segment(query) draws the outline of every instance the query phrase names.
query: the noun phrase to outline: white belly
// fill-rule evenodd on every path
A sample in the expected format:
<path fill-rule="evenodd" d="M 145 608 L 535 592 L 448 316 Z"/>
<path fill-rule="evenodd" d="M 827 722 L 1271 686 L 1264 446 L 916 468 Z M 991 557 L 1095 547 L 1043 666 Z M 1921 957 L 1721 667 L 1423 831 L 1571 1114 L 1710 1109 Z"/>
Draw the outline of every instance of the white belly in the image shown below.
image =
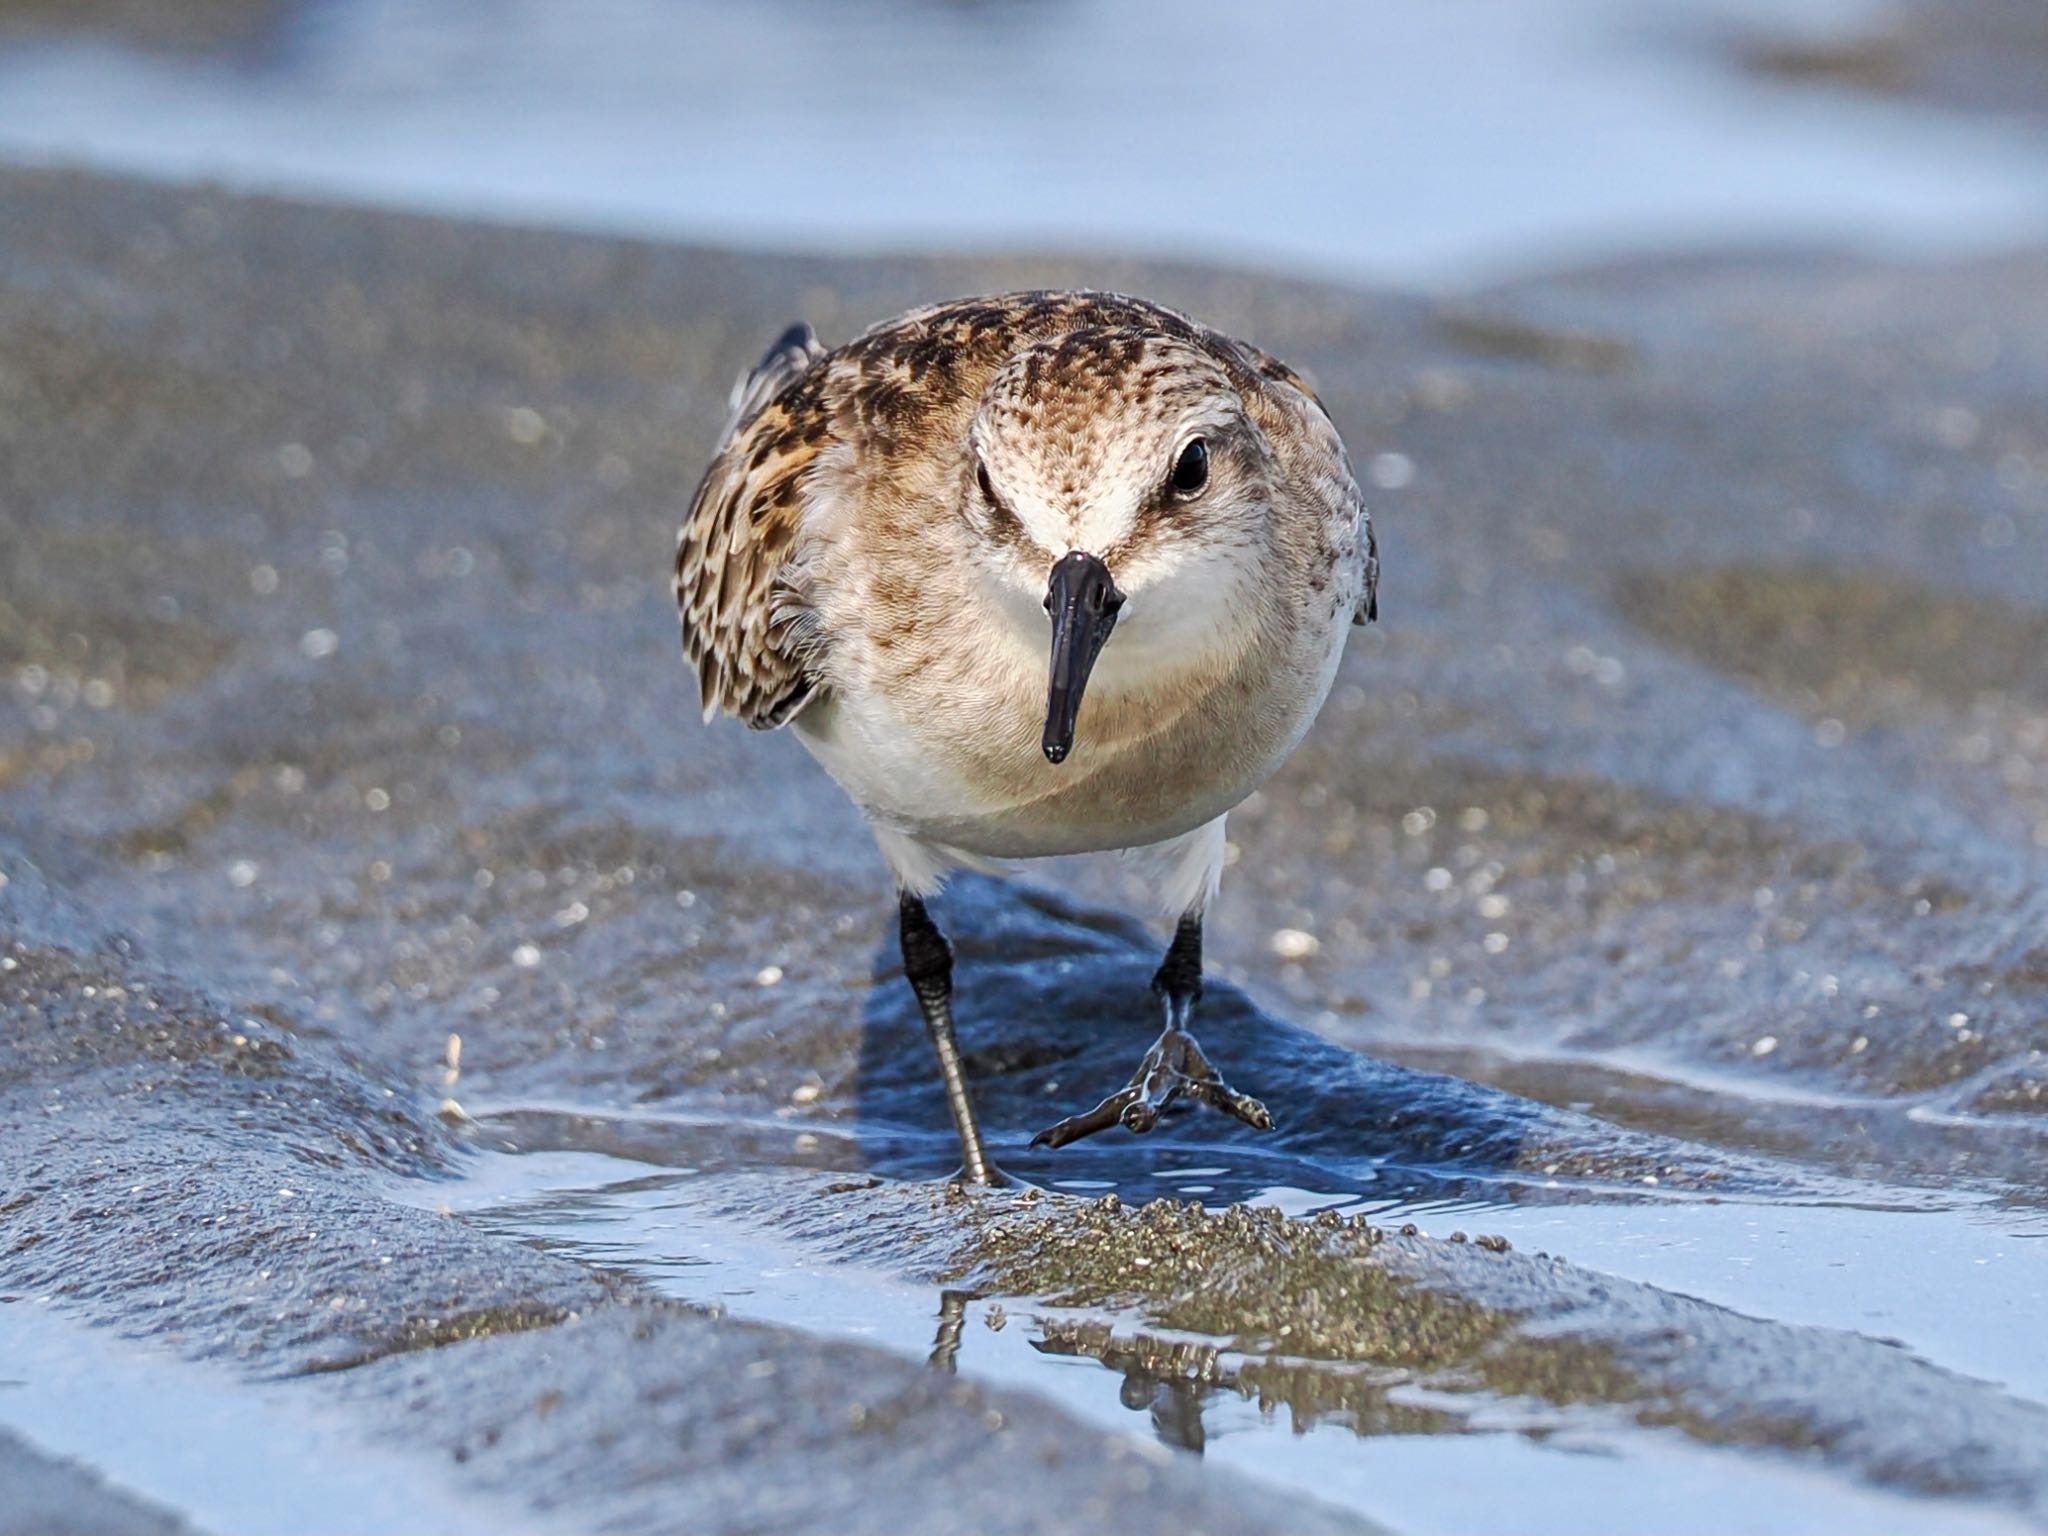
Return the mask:
<path fill-rule="evenodd" d="M 1249 657 L 1234 673 L 1193 686 L 1185 677 L 1132 679 L 1113 665 L 1114 638 L 1084 702 L 1073 752 L 1062 765 L 1048 763 L 1039 747 L 1046 701 L 1042 663 L 1034 654 L 1007 668 L 988 656 L 972 677 L 921 689 L 907 700 L 837 686 L 799 716 L 794 726 L 802 742 L 880 828 L 974 860 L 1003 860 L 1147 846 L 1185 835 L 1225 814 L 1274 773 L 1310 726 L 1331 684 L 1349 622 L 1295 632 L 1293 654 Z"/>

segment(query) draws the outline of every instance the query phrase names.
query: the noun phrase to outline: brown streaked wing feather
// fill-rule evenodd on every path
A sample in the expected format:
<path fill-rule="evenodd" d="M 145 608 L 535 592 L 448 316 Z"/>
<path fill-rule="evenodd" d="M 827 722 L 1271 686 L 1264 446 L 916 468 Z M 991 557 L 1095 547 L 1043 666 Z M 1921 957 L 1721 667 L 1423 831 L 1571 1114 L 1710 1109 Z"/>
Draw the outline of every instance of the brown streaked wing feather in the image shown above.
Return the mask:
<path fill-rule="evenodd" d="M 1313 477 L 1356 507 L 1358 531 L 1365 546 L 1363 583 L 1352 623 L 1364 625 L 1378 620 L 1379 553 L 1370 514 L 1358 491 L 1341 438 L 1325 406 L 1306 379 L 1287 364 L 1249 344 L 1211 334 L 1212 343 L 1228 350 L 1256 377 L 1257 398 L 1271 402 L 1273 386 L 1285 387 L 1312 415 L 1312 429 L 1302 437 L 1318 460 Z"/>
<path fill-rule="evenodd" d="M 783 578 L 796 549 L 806 495 L 806 473 L 830 438 L 826 405 L 816 392 L 797 383 L 735 427 L 707 471 L 678 542 L 675 583 L 685 653 L 696 672 L 706 720 L 723 711 L 760 730 L 785 725 L 811 696 L 814 679 L 793 629 L 800 612 Z"/>

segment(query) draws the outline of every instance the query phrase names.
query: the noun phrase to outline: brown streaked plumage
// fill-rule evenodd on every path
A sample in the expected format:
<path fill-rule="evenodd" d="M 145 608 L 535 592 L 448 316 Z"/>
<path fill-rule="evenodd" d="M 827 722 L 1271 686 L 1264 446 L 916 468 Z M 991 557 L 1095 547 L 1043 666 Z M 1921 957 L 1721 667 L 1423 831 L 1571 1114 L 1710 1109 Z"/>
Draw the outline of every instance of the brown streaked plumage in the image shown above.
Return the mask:
<path fill-rule="evenodd" d="M 1335 428 L 1299 375 L 1269 356 L 1143 299 L 1054 291 L 965 300 L 912 312 L 829 352 L 795 326 L 734 390 L 732 418 L 679 539 L 675 589 L 707 719 L 724 711 L 759 729 L 789 725 L 867 813 L 899 884 L 906 970 L 930 1024 L 971 1179 L 992 1178 L 952 1041 L 949 950 L 923 904 L 950 866 L 1096 849 L 1136 850 L 1154 859 L 1180 927 L 1154 985 L 1167 1002 L 1167 1029 L 1125 1090 L 1040 1137 L 1054 1146 L 1118 1122 L 1140 1131 L 1181 1095 L 1265 1125 L 1265 1109 L 1224 1085 L 1185 1028 L 1199 989 L 1201 914 L 1221 869 L 1223 816 L 1282 762 L 1322 704 L 1349 624 L 1375 618 L 1378 563 L 1371 530 Z"/>
<path fill-rule="evenodd" d="M 724 446 L 705 476 L 678 547 L 674 587 L 683 619 L 686 652 L 696 670 L 706 719 L 722 709 L 758 729 L 781 725 L 809 694 L 811 683 L 789 633 L 789 620 L 776 614 L 778 580 L 797 536 L 802 511 L 801 480 L 816 453 L 829 438 L 830 417 L 817 409 L 818 395 L 794 388 L 825 354 L 807 327 L 793 327 L 734 391 Z"/>

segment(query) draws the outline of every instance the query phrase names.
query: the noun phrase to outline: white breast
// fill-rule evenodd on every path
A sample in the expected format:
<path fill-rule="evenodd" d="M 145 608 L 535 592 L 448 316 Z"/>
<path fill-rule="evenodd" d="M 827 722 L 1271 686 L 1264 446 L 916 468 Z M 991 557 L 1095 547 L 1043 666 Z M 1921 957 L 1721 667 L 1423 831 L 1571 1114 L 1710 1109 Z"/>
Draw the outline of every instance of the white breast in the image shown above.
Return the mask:
<path fill-rule="evenodd" d="M 1114 636 L 1086 698 L 1072 756 L 1057 767 L 1044 759 L 1039 743 L 1045 707 L 1045 657 L 989 634 L 950 678 L 921 674 L 915 687 L 892 696 L 861 688 L 857 677 L 844 680 L 795 722 L 801 741 L 874 822 L 901 875 L 909 872 L 891 841 L 908 838 L 941 866 L 1146 846 L 1185 836 L 1226 813 L 1274 772 L 1305 733 L 1329 689 L 1348 626 L 1347 615 L 1295 629 L 1285 650 L 1247 653 L 1228 674 L 1203 676 L 1160 664 L 1138 630 L 1121 656 Z"/>

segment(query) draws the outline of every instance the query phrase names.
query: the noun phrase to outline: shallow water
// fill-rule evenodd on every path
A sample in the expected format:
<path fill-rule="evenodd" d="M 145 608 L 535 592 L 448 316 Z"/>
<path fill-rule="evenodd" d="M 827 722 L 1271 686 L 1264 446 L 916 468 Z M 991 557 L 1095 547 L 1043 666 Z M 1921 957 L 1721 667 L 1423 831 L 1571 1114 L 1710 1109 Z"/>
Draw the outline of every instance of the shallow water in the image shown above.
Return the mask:
<path fill-rule="evenodd" d="M 0 1421 L 43 1450 L 96 1469 L 117 1487 L 139 1489 L 214 1536 L 271 1536 L 286 1530 L 308 1536 L 356 1536 L 367 1530 L 416 1532 L 423 1536 L 481 1536 L 494 1532 L 548 1532 L 560 1528 L 509 1503 L 484 1500 L 381 1446 L 357 1424 L 309 1403 L 286 1382 L 253 1386 L 235 1373 L 178 1359 L 170 1350 L 136 1343 L 78 1324 L 34 1297 L 0 1297 Z"/>
<path fill-rule="evenodd" d="M 481 1156 L 458 1187 L 434 1196 L 476 1223 L 597 1265 L 638 1275 L 669 1294 L 742 1317 L 871 1342 L 953 1371 L 1035 1390 L 1112 1431 L 1136 1435 L 1418 1535 L 1476 1528 L 1555 1534 L 1588 1529 L 1589 1511 L 1637 1508 L 1687 1512 L 1657 1527 L 1764 1533 L 1854 1527 L 1885 1532 L 2024 1530 L 2008 1513 L 1867 1490 L 1787 1458 L 1728 1455 L 1601 1406 L 1561 1407 L 1359 1363 L 1335 1373 L 1372 1386 L 1384 1412 L 1363 1422 L 1326 1383 L 1333 1407 L 1320 1413 L 1262 1394 L 1245 1362 L 1286 1363 L 1232 1339 L 1157 1328 L 1140 1315 L 920 1283 L 722 1215 L 717 1173 L 672 1164 L 701 1157 L 707 1127 L 691 1127 L 660 1174 L 608 1154 L 557 1150 L 584 1137 L 607 1140 L 596 1122 L 556 1120 L 552 1138 L 535 1116 L 513 1114 L 486 1126 L 523 1139 L 540 1133 L 554 1150 Z M 2048 1349 L 2033 1324 L 2048 1296 L 2048 1263 L 2030 1246 L 2048 1238 L 2039 1218 L 2007 1224 L 1985 1209 L 1903 1211 L 1765 1201 L 1644 1200 L 1608 1205 L 1519 1204 L 1511 1201 L 1358 1201 L 1352 1194 L 1278 1186 L 1246 1198 L 1297 1215 L 1338 1208 L 1390 1225 L 1413 1221 L 1442 1237 L 1459 1227 L 1547 1249 L 1609 1274 L 1674 1288 L 1754 1317 L 1897 1337 L 1901 1348 L 2036 1399 L 2048 1394 Z M 1115 1188 L 1132 1201 L 1167 1192 L 1216 1204 L 1215 1186 L 1247 1183 L 1226 1167 L 1197 1165 L 1187 1164 L 1144 1181 L 1052 1180 L 1052 1186 L 1092 1194 Z M 1149 1366 L 1113 1341 L 1141 1334 L 1199 1352 L 1166 1367 Z M 650 1156 L 660 1130 L 641 1119 L 633 1134 Z"/>
<path fill-rule="evenodd" d="M 1097 249 L 1177 259 L 1224 260 L 1436 290 L 1624 254 L 1803 241 L 1922 256 L 1983 251 L 2048 233 L 2048 159 L 2027 127 L 1742 78 L 1729 59 L 1734 35 L 1853 35 L 1883 14 L 1867 0 L 1472 0 L 1453 6 L 1350 0 L 1249 8 L 1222 1 L 944 6 L 913 0 L 753 5 L 612 0 L 596 7 L 347 1 L 277 8 L 226 56 L 65 41 L 0 50 L 0 154 L 567 226 L 826 251 Z"/>

